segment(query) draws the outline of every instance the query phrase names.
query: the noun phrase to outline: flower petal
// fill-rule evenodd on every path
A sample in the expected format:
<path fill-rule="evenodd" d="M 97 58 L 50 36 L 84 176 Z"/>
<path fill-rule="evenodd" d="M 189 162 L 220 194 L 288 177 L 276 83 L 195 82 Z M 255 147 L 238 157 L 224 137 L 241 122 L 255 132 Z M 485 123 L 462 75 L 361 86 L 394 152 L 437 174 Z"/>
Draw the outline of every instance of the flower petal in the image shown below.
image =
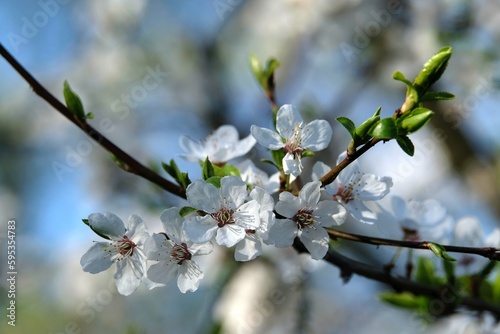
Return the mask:
<path fill-rule="evenodd" d="M 282 248 L 291 246 L 298 232 L 297 226 L 292 220 L 288 219 L 276 219 L 274 223 L 270 227 L 269 234 L 268 238 L 266 242 L 279 248 Z"/>
<path fill-rule="evenodd" d="M 293 218 L 302 207 L 302 203 L 300 199 L 294 196 L 288 192 L 282 192 L 279 196 L 279 200 L 275 207 L 276 212 L 281 215 L 287 218 Z"/>
<path fill-rule="evenodd" d="M 257 229 L 260 224 L 260 217 L 259 210 L 260 206 L 257 201 L 252 200 L 242 205 L 233 213 L 233 217 L 237 225 L 242 227 L 246 229 Z"/>
<path fill-rule="evenodd" d="M 298 197 L 305 203 L 307 208 L 310 209 L 314 208 L 317 205 L 321 195 L 320 188 L 321 184 L 319 181 L 316 181 L 312 182 L 306 183 L 300 191 Z"/>
<path fill-rule="evenodd" d="M 277 111 L 276 127 L 278 132 L 283 138 L 290 139 L 294 134 L 297 125 L 301 124 L 303 121 L 303 119 L 295 106 L 289 104 L 285 104 Z"/>
<path fill-rule="evenodd" d="M 259 144 L 263 146 L 272 150 L 277 150 L 284 147 L 285 145 L 282 140 L 281 136 L 277 133 L 268 129 L 259 127 L 252 124 L 251 129 L 251 134 Z"/>
<path fill-rule="evenodd" d="M 222 245 L 227 247 L 231 247 L 233 246 L 244 238 L 246 233 L 244 228 L 235 224 L 228 224 L 221 228 L 218 228 L 215 240 L 216 240 L 217 244 Z"/>
<path fill-rule="evenodd" d="M 123 295 L 127 296 L 134 292 L 138 288 L 145 273 L 146 272 L 141 269 L 145 269 L 145 265 L 139 263 L 135 263 L 132 258 L 124 258 L 123 260 L 115 262 L 117 269 L 114 275 L 118 292 Z"/>
<path fill-rule="evenodd" d="M 226 208 L 234 210 L 243 204 L 248 195 L 245 182 L 239 177 L 233 176 L 226 176 L 221 179 L 221 184 L 220 195 L 222 199 L 223 203 L 220 205 Z"/>
<path fill-rule="evenodd" d="M 325 120 L 315 120 L 306 125 L 301 131 L 302 139 L 302 147 L 308 149 L 312 151 L 318 151 L 322 150 L 326 148 L 330 142 L 332 134 L 332 129 L 329 123 Z"/>
<path fill-rule="evenodd" d="M 360 181 L 356 184 L 353 190 L 356 194 L 356 196 L 359 200 L 366 201 L 371 201 L 378 200 L 386 196 L 389 192 L 393 184 L 391 177 L 379 177 L 375 175 L 371 174 L 363 174 Z"/>
<path fill-rule="evenodd" d="M 87 252 L 83 255 L 80 261 L 83 270 L 90 273 L 95 274 L 103 271 L 108 269 L 112 264 L 111 258 L 114 254 L 106 250 L 111 244 L 107 242 L 97 242 L 91 246 Z"/>
<path fill-rule="evenodd" d="M 151 265 L 147 273 L 147 277 L 154 282 L 165 284 L 167 284 L 175 278 L 177 277 L 180 265 L 172 261 L 162 261 L 158 263 Z"/>
<path fill-rule="evenodd" d="M 303 168 L 300 157 L 294 155 L 290 153 L 286 153 L 282 160 L 283 170 L 285 174 L 290 175 L 290 174 L 294 176 L 294 177 L 298 177 L 302 172 Z"/>
<path fill-rule="evenodd" d="M 310 253 L 312 258 L 316 260 L 322 259 L 326 254 L 328 250 L 329 238 L 327 232 L 322 228 L 319 225 L 314 228 L 308 228 L 302 231 L 300 235 L 300 239 L 304 245 Z"/>
<path fill-rule="evenodd" d="M 188 238 L 194 242 L 199 243 L 204 243 L 210 241 L 214 236 L 218 228 L 217 223 L 211 216 L 207 215 L 202 217 L 201 216 L 197 216 L 187 220 L 184 222 L 183 227 L 185 233 Z"/>
<path fill-rule="evenodd" d="M 99 233 L 109 237 L 114 238 L 118 237 L 120 238 L 124 236 L 126 232 L 125 226 L 122 220 L 117 216 L 111 213 L 107 213 L 103 214 L 99 213 L 94 213 L 88 216 L 88 222 L 91 227 Z"/>
<path fill-rule="evenodd" d="M 201 160 L 205 160 L 208 154 L 204 146 L 201 141 L 196 141 L 187 136 L 184 135 L 179 138 L 179 146 L 188 154 L 181 154 L 180 156 L 184 159 L 189 161 L 196 162 Z"/>
<path fill-rule="evenodd" d="M 236 261 L 249 261 L 255 259 L 258 255 L 262 254 L 262 244 L 258 237 L 254 234 L 246 234 L 245 238 L 236 245 L 235 252 L 234 256 Z"/>
<path fill-rule="evenodd" d="M 177 283 L 179 290 L 183 293 L 190 291 L 197 291 L 200 281 L 204 276 L 204 275 L 197 263 L 191 260 L 187 260 L 179 267 Z"/>
<path fill-rule="evenodd" d="M 346 218 L 346 211 L 344 207 L 338 203 L 330 200 L 326 200 L 318 203 L 318 204 L 313 213 L 315 221 L 319 223 L 324 227 L 328 227 L 336 225 L 340 225 L 344 223 Z"/>
<path fill-rule="evenodd" d="M 173 242 L 177 244 L 181 244 L 188 240 L 184 233 L 183 226 L 184 218 L 179 215 L 179 211 L 177 207 L 172 207 L 163 211 L 160 217 L 164 230 L 168 236 Z"/>
<path fill-rule="evenodd" d="M 196 180 L 187 187 L 186 191 L 187 199 L 191 205 L 195 208 L 203 211 L 209 213 L 214 213 L 220 210 L 220 206 L 221 204 L 219 190 L 213 185 L 206 182 L 202 180 Z"/>

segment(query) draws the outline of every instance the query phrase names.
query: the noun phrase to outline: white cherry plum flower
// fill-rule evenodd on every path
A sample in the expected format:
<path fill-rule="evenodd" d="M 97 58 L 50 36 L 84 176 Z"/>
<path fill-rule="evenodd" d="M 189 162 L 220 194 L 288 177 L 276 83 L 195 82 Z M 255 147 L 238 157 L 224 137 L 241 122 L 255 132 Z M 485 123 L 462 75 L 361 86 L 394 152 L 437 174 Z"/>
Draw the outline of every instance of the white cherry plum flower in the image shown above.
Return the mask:
<path fill-rule="evenodd" d="M 300 191 L 297 197 L 288 192 L 284 192 L 280 193 L 278 202 L 275 207 L 276 212 L 286 219 L 282 219 L 276 218 L 275 223 L 270 226 L 267 242 L 280 248 L 292 246 L 295 237 L 299 237 L 301 241 L 310 253 L 312 258 L 318 260 L 323 258 L 327 253 L 329 242 L 329 236 L 323 227 L 329 227 L 343 224 L 345 220 L 346 214 L 345 208 L 338 203 L 332 200 L 326 200 L 320 201 L 321 192 L 320 190 L 321 182 L 308 182 Z"/>
<path fill-rule="evenodd" d="M 262 242 L 268 238 L 268 227 L 273 224 L 275 219 L 274 208 L 274 200 L 268 192 L 259 187 L 255 187 L 250 193 L 249 197 L 259 203 L 259 207 L 260 225 L 255 229 L 245 229 L 245 236 L 241 241 L 237 243 L 235 250 L 235 261 L 247 261 L 255 259 L 258 256 L 262 254 Z"/>
<path fill-rule="evenodd" d="M 291 105 L 284 105 L 277 111 L 276 126 L 277 132 L 264 128 L 253 125 L 251 128 L 251 133 L 259 144 L 271 150 L 275 150 L 284 149 L 285 155 L 282 161 L 283 169 L 285 174 L 289 174 L 294 178 L 298 176 L 302 173 L 303 167 L 301 161 L 302 154 L 305 150 L 314 151 L 319 151 L 325 149 L 328 145 L 331 139 L 332 133 L 332 129 L 329 123 L 325 120 L 315 120 L 305 125 L 303 120 L 296 108 Z"/>
<path fill-rule="evenodd" d="M 233 176 L 225 176 L 221 180 L 219 189 L 213 185 L 202 180 L 197 180 L 190 184 L 186 189 L 187 199 L 191 206 L 200 211 L 206 213 L 202 216 L 189 217 L 184 223 L 184 230 L 188 238 L 197 243 L 203 243 L 211 240 L 215 240 L 217 244 L 228 247 L 232 247 L 245 238 L 246 230 L 255 230 L 259 228 L 260 224 L 260 220 L 259 203 L 255 200 L 246 201 L 248 196 L 247 185 L 239 177 Z"/>
<path fill-rule="evenodd" d="M 278 192 L 280 187 L 280 178 L 279 171 L 270 176 L 262 170 L 256 167 L 254 163 L 249 159 L 244 160 L 234 165 L 238 170 L 243 181 L 251 188 L 258 186 L 258 187 L 262 188 L 271 194 Z"/>
<path fill-rule="evenodd" d="M 148 233 L 145 225 L 140 217 L 136 215 L 131 215 L 125 225 L 119 217 L 111 213 L 94 213 L 88 216 L 88 224 L 96 233 L 109 239 L 109 241 L 101 242 L 96 242 L 81 258 L 80 263 L 84 271 L 94 274 L 101 272 L 109 268 L 112 264 L 116 264 L 116 270 L 114 276 L 119 293 L 126 296 L 134 292 L 141 283 L 146 280 L 147 260 L 144 250 L 145 245 L 152 242 L 152 238 Z"/>
<path fill-rule="evenodd" d="M 209 161 L 218 165 L 224 164 L 230 160 L 244 155 L 250 151 L 256 142 L 251 134 L 243 139 L 239 140 L 239 135 L 237 129 L 231 125 L 222 125 L 217 129 L 203 141 L 194 140 L 185 135 L 181 136 L 179 140 L 180 147 L 187 153 L 180 156 L 186 160 L 196 162 L 203 161 L 208 157 Z"/>
<path fill-rule="evenodd" d="M 391 177 L 380 177 L 376 175 L 361 172 L 358 161 L 354 161 L 341 172 L 333 183 L 325 186 L 325 191 L 346 208 L 353 218 L 360 222 L 368 224 L 372 224 L 377 221 L 377 217 L 375 213 L 366 206 L 365 202 L 376 201 L 382 199 L 389 193 L 390 189 L 393 185 Z M 332 169 L 325 164 L 319 161 L 313 167 L 313 180 L 318 180 Z M 337 164 L 341 162 L 347 154 L 345 152 L 338 157 Z"/>
<path fill-rule="evenodd" d="M 178 208 L 173 207 L 164 211 L 160 216 L 165 233 L 153 234 L 154 243 L 147 245 L 145 249 L 148 259 L 158 261 L 158 263 L 151 265 L 148 271 L 148 277 L 151 281 L 164 284 L 176 279 L 179 290 L 183 293 L 197 290 L 200 282 L 204 275 L 199 266 L 192 258 L 193 256 L 211 254 L 214 245 L 210 242 L 201 244 L 197 244 L 188 239 L 182 228 L 184 218 L 180 216 Z"/>

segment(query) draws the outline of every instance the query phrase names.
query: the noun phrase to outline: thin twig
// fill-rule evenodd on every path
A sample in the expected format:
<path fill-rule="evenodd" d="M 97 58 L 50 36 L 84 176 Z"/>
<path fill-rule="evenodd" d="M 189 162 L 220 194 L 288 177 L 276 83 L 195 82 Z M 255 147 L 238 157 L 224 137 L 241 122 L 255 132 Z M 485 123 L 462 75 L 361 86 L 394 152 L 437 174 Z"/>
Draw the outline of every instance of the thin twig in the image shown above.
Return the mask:
<path fill-rule="evenodd" d="M 430 250 L 431 241 L 415 241 L 397 240 L 358 235 L 326 228 L 327 231 L 331 239 L 335 239 L 339 238 L 352 241 L 380 246 L 380 245 L 418 249 L 425 249 Z M 467 247 L 448 245 L 440 245 L 448 252 L 471 254 L 479 255 L 487 258 L 491 260 L 500 261 L 500 248 L 490 247 Z"/>
<path fill-rule="evenodd" d="M 185 189 L 169 181 L 145 166 L 114 144 L 108 139 L 84 121 L 80 119 L 75 115 L 53 95 L 42 86 L 0 43 L 0 54 L 25 80 L 30 85 L 34 92 L 87 134 L 87 135 L 95 140 L 98 144 L 116 157 L 122 164 L 124 170 L 131 173 L 138 175 L 155 184 L 167 191 L 178 196 L 185 198 Z"/>

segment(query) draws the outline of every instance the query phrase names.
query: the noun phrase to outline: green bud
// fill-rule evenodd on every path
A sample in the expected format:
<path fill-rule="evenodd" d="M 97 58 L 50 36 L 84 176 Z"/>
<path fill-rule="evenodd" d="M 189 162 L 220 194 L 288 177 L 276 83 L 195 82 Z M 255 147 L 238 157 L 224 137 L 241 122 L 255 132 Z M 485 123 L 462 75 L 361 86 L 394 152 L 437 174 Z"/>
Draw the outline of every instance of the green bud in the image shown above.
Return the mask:
<path fill-rule="evenodd" d="M 430 242 L 428 247 L 435 255 L 446 260 L 451 261 L 455 261 L 457 260 L 453 258 L 447 254 L 444 247 L 443 246 L 436 243 L 432 243 Z"/>
<path fill-rule="evenodd" d="M 379 121 L 370 129 L 369 133 L 372 137 L 387 140 L 389 140 L 397 137 L 398 133 L 397 132 L 396 121 L 395 119 L 391 117 L 392 118 L 386 118 Z"/>
<path fill-rule="evenodd" d="M 434 114 L 434 112 L 428 109 L 424 108 L 416 108 L 409 113 L 408 116 L 401 120 L 399 125 L 400 129 L 399 133 L 410 134 L 416 132 L 426 124 L 427 124 Z"/>
<path fill-rule="evenodd" d="M 71 88 L 67 80 L 64 81 L 63 90 L 63 94 L 65 99 L 66 105 L 70 112 L 79 118 L 79 119 L 84 120 L 87 118 L 84 111 L 83 105 L 80 98 Z M 88 118 L 93 118 L 93 114 L 92 116 Z"/>
<path fill-rule="evenodd" d="M 449 60 L 452 54 L 452 48 L 448 46 L 441 49 L 425 63 L 423 68 L 415 79 L 413 83 L 419 93 L 425 93 L 429 87 L 437 81 L 441 76 L 444 72 L 447 66 Z"/>

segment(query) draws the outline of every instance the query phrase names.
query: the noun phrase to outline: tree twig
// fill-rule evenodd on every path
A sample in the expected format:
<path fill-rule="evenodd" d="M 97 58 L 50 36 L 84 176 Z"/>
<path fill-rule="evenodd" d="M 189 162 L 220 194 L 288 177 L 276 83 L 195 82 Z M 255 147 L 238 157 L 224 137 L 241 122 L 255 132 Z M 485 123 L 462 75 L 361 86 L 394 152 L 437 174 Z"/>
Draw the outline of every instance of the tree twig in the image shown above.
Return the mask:
<path fill-rule="evenodd" d="M 381 245 L 417 249 L 425 249 L 430 250 L 430 246 L 431 242 L 427 241 L 416 241 L 396 240 L 366 236 L 344 232 L 326 228 L 327 231 L 331 239 L 335 239 L 339 238 L 352 241 L 379 246 Z M 445 251 L 450 252 L 479 255 L 495 261 L 500 261 L 500 248 L 490 247 L 467 247 L 448 245 L 441 245 Z"/>
<path fill-rule="evenodd" d="M 90 125 L 80 119 L 75 115 L 63 104 L 37 81 L 0 43 L 0 54 L 24 79 L 31 87 L 35 93 L 48 103 L 83 131 L 90 137 L 94 139 L 98 144 L 116 157 L 122 163 L 123 169 L 129 172 L 140 176 L 169 192 L 178 196 L 185 198 L 185 189 L 164 178 L 150 169 L 143 165 L 109 140 Z"/>

